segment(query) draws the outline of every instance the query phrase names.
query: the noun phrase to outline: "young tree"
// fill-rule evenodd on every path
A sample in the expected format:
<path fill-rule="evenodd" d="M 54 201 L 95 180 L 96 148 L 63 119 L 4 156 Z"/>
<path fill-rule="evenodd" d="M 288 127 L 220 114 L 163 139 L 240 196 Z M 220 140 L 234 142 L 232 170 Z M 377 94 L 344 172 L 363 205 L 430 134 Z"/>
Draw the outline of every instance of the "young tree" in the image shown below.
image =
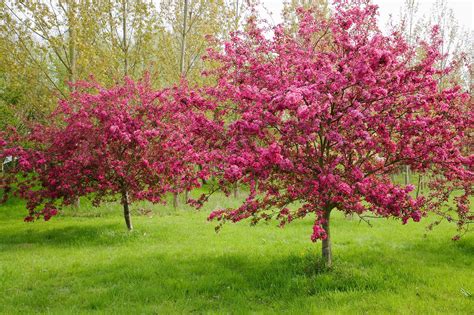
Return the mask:
<path fill-rule="evenodd" d="M 17 160 L 16 168 L 9 173 L 3 184 L 5 191 L 16 194 L 28 200 L 29 215 L 25 220 L 30 221 L 43 216 L 45 220 L 56 214 L 59 206 L 70 204 L 80 196 L 89 196 L 95 205 L 118 197 L 123 205 L 124 217 L 128 229 L 133 230 L 129 205 L 134 200 L 147 200 L 160 203 L 167 192 L 179 192 L 199 185 L 199 180 L 208 173 L 206 169 L 195 171 L 195 163 L 206 164 L 206 154 L 200 154 L 193 147 L 205 148 L 204 144 L 192 136 L 194 131 L 205 127 L 206 119 L 187 104 L 206 104 L 194 93 L 188 93 L 186 86 L 157 92 L 152 89 L 148 80 L 136 83 L 127 79 L 124 84 L 107 90 L 94 83 L 80 83 L 68 99 L 62 100 L 48 125 L 37 125 L 26 138 L 13 138 L 8 141 L 2 141 L 1 157 L 12 156 Z"/>
<path fill-rule="evenodd" d="M 232 17 L 230 13 L 230 9 L 224 0 L 215 0 L 211 1 L 203 0 L 160 0 L 160 22 L 166 28 L 165 32 L 168 36 L 166 41 L 159 43 L 159 52 L 160 58 L 166 61 L 159 65 L 159 71 L 164 74 L 164 78 L 168 80 L 168 84 L 173 84 L 179 82 L 180 78 L 184 76 L 190 82 L 194 84 L 203 84 L 205 79 L 200 75 L 204 68 L 204 64 L 201 58 L 205 53 L 206 49 L 209 45 L 208 36 L 220 38 L 227 30 L 221 26 L 229 22 Z"/>
<path fill-rule="evenodd" d="M 102 40 L 94 45 L 101 54 L 106 56 L 103 66 L 103 74 L 113 77 L 116 82 L 125 76 L 129 76 L 133 78 L 140 78 L 148 71 L 156 71 L 156 56 L 159 52 L 158 46 L 162 40 L 161 33 L 165 32 L 160 23 L 157 11 L 153 2 L 149 0 L 108 0 L 96 10 L 100 13 L 98 17 L 104 26 L 98 30 Z M 160 79 L 162 76 L 158 76 L 151 79 Z M 167 62 L 160 59 L 159 62 Z"/>
<path fill-rule="evenodd" d="M 377 27 L 377 7 L 364 0 L 337 0 L 332 18 L 316 20 L 310 12 L 301 9 L 297 36 L 279 26 L 273 29 L 274 36 L 268 39 L 268 30 L 258 28 L 256 20 L 251 20 L 246 32 L 233 36 L 230 42 L 225 43 L 225 52 L 210 51 L 209 57 L 223 66 L 214 72 L 219 83 L 208 91 L 217 104 L 216 111 L 223 116 L 230 112 L 238 116 L 236 120 L 226 124 L 221 143 L 223 150 L 221 158 L 215 161 L 222 185 L 239 180 L 249 183 L 251 193 L 239 208 L 213 211 L 208 218 L 236 222 L 249 217 L 253 223 L 277 217 L 282 225 L 311 214 L 316 215 L 311 240 L 322 240 L 322 255 L 327 266 L 332 264 L 330 217 L 334 209 L 359 215 L 368 211 L 377 216 L 400 218 L 405 224 L 410 219 L 418 222 L 427 211 L 447 203 L 451 191 L 456 187 L 465 191 L 456 204 L 460 230 L 474 217 L 468 199 L 474 178 L 473 168 L 474 156 L 463 156 L 460 150 L 466 131 L 473 126 L 472 106 L 465 106 L 471 99 L 457 87 L 442 90 L 438 89 L 438 78 L 448 71 L 434 68 L 441 55 L 437 28 L 433 29 L 432 43 L 422 42 L 410 47 L 401 33 L 395 31 L 387 37 Z M 392 182 L 389 175 L 402 165 L 409 165 L 414 172 L 430 172 L 438 175 L 430 196 L 414 198 L 410 194 L 414 186 L 400 186 Z M 296 209 L 289 208 L 295 202 L 301 205 Z"/>

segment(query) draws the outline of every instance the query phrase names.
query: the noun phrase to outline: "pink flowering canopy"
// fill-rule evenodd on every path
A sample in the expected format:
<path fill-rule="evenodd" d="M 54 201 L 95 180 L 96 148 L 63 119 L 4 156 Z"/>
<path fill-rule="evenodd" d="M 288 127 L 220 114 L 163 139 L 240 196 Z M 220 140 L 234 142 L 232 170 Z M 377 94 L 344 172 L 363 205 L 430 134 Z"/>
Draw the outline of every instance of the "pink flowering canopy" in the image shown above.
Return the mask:
<path fill-rule="evenodd" d="M 167 192 L 175 193 L 198 186 L 199 180 L 207 177 L 208 171 L 206 167 L 196 168 L 197 164 L 206 166 L 208 158 L 206 152 L 195 150 L 195 148 L 206 149 L 201 139 L 193 136 L 197 131 L 211 129 L 206 125 L 209 121 L 202 112 L 206 109 L 206 101 L 188 89 L 184 81 L 181 87 L 158 91 L 152 89 L 147 79 L 137 83 L 126 79 L 124 84 L 108 89 L 94 83 L 81 82 L 76 85 L 75 90 L 68 99 L 61 100 L 58 107 L 47 124 L 35 126 L 26 137 L 15 137 L 1 143 L 3 147 L 2 156 L 12 156 L 16 159 L 15 167 L 4 180 L 3 187 L 7 193 L 15 193 L 28 201 L 27 206 L 29 213 L 25 220 L 30 221 L 40 217 L 48 220 L 58 212 L 58 205 L 71 204 L 81 196 L 89 196 L 97 206 L 105 199 L 110 200 L 121 194 L 126 197 L 126 203 L 135 200 L 148 200 L 155 203 L 164 201 L 164 197 Z"/>
<path fill-rule="evenodd" d="M 222 185 L 238 181 L 249 184 L 251 194 L 239 208 L 217 210 L 211 213 L 210 219 L 236 222 L 250 217 L 253 223 L 276 217 L 283 225 L 313 212 L 315 218 L 311 240 L 328 239 L 329 215 L 332 209 L 358 214 L 370 212 L 377 216 L 399 218 L 405 223 L 410 220 L 418 221 L 429 211 L 435 210 L 449 219 L 455 219 L 441 209 L 454 189 L 461 191 L 456 198 L 456 219 L 461 230 L 474 218 L 469 206 L 469 196 L 472 192 L 474 155 L 462 154 L 468 132 L 472 132 L 473 116 L 471 98 L 458 87 L 442 89 L 437 80 L 449 72 L 436 70 L 436 63 L 441 59 L 437 27 L 433 29 L 431 41 L 409 46 L 399 31 L 385 36 L 377 26 L 377 7 L 368 1 L 340 1 L 334 3 L 334 14 L 328 19 L 315 19 L 313 13 L 299 10 L 300 20 L 297 35 L 289 33 L 280 25 L 270 30 L 258 26 L 255 20 L 250 20 L 245 32 L 236 33 L 224 45 L 224 52 L 210 50 L 207 58 L 220 62 L 221 67 L 209 74 L 215 76 L 218 83 L 207 92 L 216 103 L 216 110 L 223 124 L 230 115 L 236 119 L 226 123 L 222 141 L 223 150 L 215 171 L 223 178 Z M 413 186 L 396 185 L 390 177 L 403 164 L 420 174 L 430 174 L 430 195 L 414 197 Z"/>

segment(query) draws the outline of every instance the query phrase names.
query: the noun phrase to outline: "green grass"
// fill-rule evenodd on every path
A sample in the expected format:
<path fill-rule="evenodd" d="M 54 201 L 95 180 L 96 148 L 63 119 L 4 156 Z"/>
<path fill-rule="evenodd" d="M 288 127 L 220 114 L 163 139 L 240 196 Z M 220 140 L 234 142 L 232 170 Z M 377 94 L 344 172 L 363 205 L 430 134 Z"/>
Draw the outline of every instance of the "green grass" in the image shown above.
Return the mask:
<path fill-rule="evenodd" d="M 197 212 L 188 208 L 177 210 L 142 203 L 132 207 L 154 210 L 153 216 L 134 216 L 135 231 L 127 233 L 118 204 L 106 205 L 99 209 L 93 209 L 83 200 L 80 211 L 67 210 L 64 214 L 47 222 L 23 223 L 24 205 L 15 199 L 0 207 L 0 313 L 114 313 L 121 314 L 160 313 L 277 313 L 300 314 L 329 313 L 470 314 L 474 313 L 474 235 L 468 235 L 456 243 L 449 239 L 456 233 L 453 226 L 441 225 L 425 236 L 427 221 L 402 225 L 396 220 L 372 220 L 373 227 L 336 214 L 332 223 L 334 264 L 333 270 L 322 270 L 316 263 L 320 256 L 320 243 L 310 243 L 312 218 L 295 222 L 282 229 L 277 228 L 275 222 L 251 227 L 246 222 L 225 225 L 219 235 L 214 232 L 215 223 L 206 222 L 208 210 L 238 202 L 223 195 L 214 197 L 203 211 Z"/>

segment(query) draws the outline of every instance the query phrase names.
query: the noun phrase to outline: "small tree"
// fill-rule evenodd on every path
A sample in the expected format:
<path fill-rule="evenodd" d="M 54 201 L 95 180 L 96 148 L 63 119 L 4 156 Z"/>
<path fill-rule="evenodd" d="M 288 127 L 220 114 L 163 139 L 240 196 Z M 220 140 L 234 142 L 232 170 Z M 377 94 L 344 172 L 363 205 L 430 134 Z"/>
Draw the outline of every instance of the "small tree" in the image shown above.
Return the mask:
<path fill-rule="evenodd" d="M 111 200 L 118 196 L 122 204 L 127 228 L 133 230 L 129 206 L 133 200 L 148 200 L 154 203 L 162 202 L 166 192 L 179 192 L 199 185 L 198 179 L 203 178 L 207 170 L 195 171 L 194 163 L 206 164 L 194 149 L 193 143 L 199 144 L 192 134 L 203 116 L 195 113 L 187 104 L 198 104 L 199 100 L 185 90 L 187 86 L 155 92 L 147 80 L 136 83 L 127 79 L 123 85 L 106 89 L 94 83 L 79 83 L 69 98 L 62 100 L 47 125 L 36 125 L 26 138 L 12 138 L 8 141 L 2 141 L 2 156 L 13 156 L 17 161 L 16 168 L 5 178 L 3 187 L 6 192 L 15 193 L 28 200 L 27 206 L 29 213 L 25 220 L 31 221 L 42 216 L 46 220 L 57 213 L 58 206 L 70 204 L 78 197 L 91 196 L 94 205 L 99 205 L 104 199 Z"/>
<path fill-rule="evenodd" d="M 223 153 L 216 170 L 223 178 L 222 184 L 238 180 L 249 183 L 250 195 L 239 208 L 213 211 L 208 218 L 236 222 L 249 217 L 254 223 L 276 217 L 283 225 L 312 213 L 316 215 L 311 240 L 322 240 L 322 255 L 327 266 L 332 263 L 330 217 L 333 209 L 360 215 L 370 210 L 375 216 L 400 218 L 405 223 L 410 219 L 418 222 L 428 210 L 437 209 L 447 202 L 451 191 L 456 187 L 464 189 L 464 196 L 457 198 L 458 225 L 461 230 L 472 218 L 467 197 L 472 192 L 474 156 L 462 156 L 460 151 L 467 129 L 472 127 L 472 104 L 468 95 L 458 88 L 438 89 L 438 79 L 450 69 L 436 70 L 435 64 L 440 58 L 437 28 L 433 29 L 432 43 L 423 42 L 411 47 L 396 30 L 386 37 L 378 28 L 376 21 L 377 7 L 364 0 L 344 1 L 335 1 L 334 14 L 328 19 L 314 19 L 311 12 L 300 10 L 299 28 L 296 35 L 280 26 L 272 29 L 274 36 L 269 38 L 269 30 L 258 27 L 256 20 L 250 20 L 246 32 L 234 35 L 225 45 L 225 52 L 210 51 L 209 58 L 221 62 L 222 67 L 214 72 L 219 83 L 209 91 L 218 105 L 216 111 L 224 115 L 230 112 L 238 116 L 236 120 L 227 124 L 222 139 Z M 409 165 L 413 171 L 438 174 L 431 187 L 432 192 L 429 196 L 411 197 L 412 186 L 399 186 L 392 182 L 390 176 L 400 165 Z M 296 202 L 301 205 L 296 209 L 289 209 L 289 205 Z"/>

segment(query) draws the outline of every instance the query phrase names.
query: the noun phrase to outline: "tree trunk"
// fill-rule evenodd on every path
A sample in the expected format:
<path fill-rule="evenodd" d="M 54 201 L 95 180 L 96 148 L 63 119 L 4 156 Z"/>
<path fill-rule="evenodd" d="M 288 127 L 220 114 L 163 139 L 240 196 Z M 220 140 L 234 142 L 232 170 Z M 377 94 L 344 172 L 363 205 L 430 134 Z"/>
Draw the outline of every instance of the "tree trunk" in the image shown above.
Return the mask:
<path fill-rule="evenodd" d="M 410 169 L 409 165 L 407 165 L 405 166 L 404 177 L 405 185 L 406 185 L 410 184 L 410 180 L 409 173 Z"/>
<path fill-rule="evenodd" d="M 233 195 L 236 200 L 238 197 L 238 186 L 236 181 L 233 185 Z"/>
<path fill-rule="evenodd" d="M 127 19 L 128 1 L 126 0 L 122 0 L 122 40 L 123 60 L 123 66 L 124 76 L 128 76 L 128 53 L 127 32 Z"/>
<path fill-rule="evenodd" d="M 418 198 L 419 194 L 422 189 L 423 181 L 422 176 L 423 175 L 419 174 L 417 188 L 416 194 L 416 198 Z"/>
<path fill-rule="evenodd" d="M 129 206 L 129 197 L 128 192 L 124 189 L 122 192 L 122 201 L 124 212 L 124 217 L 126 225 L 129 231 L 133 230 L 133 228 L 131 220 L 131 216 Z"/>
<path fill-rule="evenodd" d="M 68 24 L 69 37 L 68 41 L 69 57 L 69 84 L 75 83 L 77 74 L 76 68 L 77 63 L 76 34 L 76 22 L 75 3 L 68 5 L 68 10 L 67 14 Z M 80 207 L 80 201 L 79 197 L 74 197 L 73 206 L 77 211 Z M 69 92 L 73 92 L 75 89 L 74 85 L 68 87 Z"/>
<path fill-rule="evenodd" d="M 73 202 L 73 206 L 77 211 L 80 207 L 80 201 L 79 197 L 75 197 L 74 201 Z"/>
<path fill-rule="evenodd" d="M 187 204 L 189 197 L 189 190 L 186 189 L 185 192 L 184 199 L 185 199 L 184 203 Z"/>
<path fill-rule="evenodd" d="M 328 207 L 327 207 L 324 214 L 323 219 L 324 217 L 324 223 L 323 221 L 322 226 L 326 232 L 327 236 L 326 239 L 322 240 L 322 255 L 323 261 L 326 267 L 330 268 L 332 265 L 332 250 L 331 246 L 330 227 L 330 215 L 332 208 Z"/>
<path fill-rule="evenodd" d="M 188 4 L 188 0 L 184 0 L 183 19 L 183 28 L 182 32 L 180 58 L 180 74 L 181 76 L 185 76 L 186 72 L 185 67 L 185 57 L 186 45 L 187 25 Z"/>
<path fill-rule="evenodd" d="M 173 207 L 175 210 L 178 206 L 178 193 L 173 193 Z"/>
<path fill-rule="evenodd" d="M 234 31 L 237 31 L 239 27 L 239 9 L 240 7 L 239 0 L 237 0 L 235 3 L 235 12 L 234 27 Z"/>
<path fill-rule="evenodd" d="M 77 65 L 77 59 L 76 52 L 77 54 L 76 43 L 76 21 L 75 4 L 71 4 L 68 8 L 68 15 L 69 37 L 68 41 L 69 55 L 69 79 L 70 83 L 76 83 L 77 69 L 76 71 Z M 71 87 L 71 91 L 75 90 Z"/>

